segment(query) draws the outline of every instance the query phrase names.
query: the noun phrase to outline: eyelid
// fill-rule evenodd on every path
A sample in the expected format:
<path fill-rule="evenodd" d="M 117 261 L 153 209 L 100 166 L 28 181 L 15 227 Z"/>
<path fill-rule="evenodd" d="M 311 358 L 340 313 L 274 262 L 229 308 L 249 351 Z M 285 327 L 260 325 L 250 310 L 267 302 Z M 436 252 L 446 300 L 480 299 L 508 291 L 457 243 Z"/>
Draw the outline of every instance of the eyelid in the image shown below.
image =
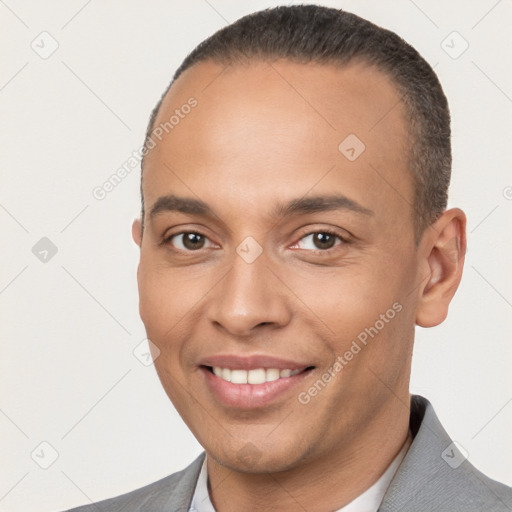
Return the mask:
<path fill-rule="evenodd" d="M 199 252 L 203 250 L 211 248 L 212 246 L 218 246 L 211 238 L 199 229 L 195 229 L 183 229 L 169 234 L 165 233 L 162 237 L 160 244 L 164 245 L 168 244 L 172 246 L 174 250 L 189 253 Z M 309 236 L 320 233 L 325 233 L 333 236 L 339 239 L 341 243 L 335 244 L 333 247 L 325 249 L 310 249 L 292 248 L 303 250 L 309 252 L 327 253 L 334 250 L 337 247 L 344 244 L 349 244 L 351 240 L 350 236 L 348 234 L 344 235 L 334 228 L 319 227 L 315 229 L 310 228 L 298 236 L 292 246 L 297 245 L 300 241 Z M 203 247 L 194 251 L 194 250 L 181 249 L 171 245 L 171 240 L 175 237 L 191 233 L 203 236 L 211 245 L 208 247 Z"/>
<path fill-rule="evenodd" d="M 292 245 L 293 246 L 297 245 L 301 241 L 305 238 L 314 234 L 323 233 L 331 235 L 339 239 L 341 243 L 336 243 L 333 247 L 325 249 L 304 249 L 293 247 L 293 250 L 298 249 L 303 250 L 308 252 L 327 253 L 334 250 L 341 245 L 345 245 L 350 243 L 350 237 L 345 235 L 340 234 L 339 232 L 333 228 L 319 228 L 313 229 L 309 228 L 309 230 L 302 233 L 296 240 Z"/>
<path fill-rule="evenodd" d="M 202 224 L 192 223 L 179 223 L 166 228 L 161 236 L 162 243 L 174 236 L 187 233 L 194 233 L 203 236 L 211 241 L 211 237 L 206 233 L 211 231 Z"/>
<path fill-rule="evenodd" d="M 179 251 L 183 253 L 198 253 L 203 250 L 209 249 L 213 246 L 218 245 L 210 239 L 210 237 L 199 230 L 195 229 L 182 229 L 181 231 L 177 231 L 169 234 L 165 233 L 162 238 L 160 245 L 170 245 L 173 250 Z M 171 242 L 174 238 L 186 234 L 194 234 L 199 235 L 205 238 L 211 245 L 207 247 L 203 247 L 199 249 L 195 250 L 191 250 L 183 249 L 173 246 Z"/>

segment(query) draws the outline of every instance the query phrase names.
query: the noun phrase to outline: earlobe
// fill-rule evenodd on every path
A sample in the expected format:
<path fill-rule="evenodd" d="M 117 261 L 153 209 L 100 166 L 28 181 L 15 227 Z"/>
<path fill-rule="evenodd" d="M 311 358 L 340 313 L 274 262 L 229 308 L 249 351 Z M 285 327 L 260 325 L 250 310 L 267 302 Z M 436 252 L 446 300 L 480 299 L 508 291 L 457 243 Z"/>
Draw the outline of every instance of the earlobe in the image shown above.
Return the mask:
<path fill-rule="evenodd" d="M 133 221 L 132 228 L 132 237 L 135 243 L 140 247 L 142 242 L 142 223 L 140 219 L 136 219 Z"/>
<path fill-rule="evenodd" d="M 417 324 L 423 327 L 430 327 L 435 326 L 443 322 L 447 315 L 449 305 L 459 285 L 461 279 L 466 248 L 466 215 L 459 209 L 455 208 L 444 212 L 434 224 L 428 228 L 428 232 L 421 242 L 420 252 L 424 255 L 424 262 L 428 269 L 429 275 L 421 289 L 416 320 Z"/>

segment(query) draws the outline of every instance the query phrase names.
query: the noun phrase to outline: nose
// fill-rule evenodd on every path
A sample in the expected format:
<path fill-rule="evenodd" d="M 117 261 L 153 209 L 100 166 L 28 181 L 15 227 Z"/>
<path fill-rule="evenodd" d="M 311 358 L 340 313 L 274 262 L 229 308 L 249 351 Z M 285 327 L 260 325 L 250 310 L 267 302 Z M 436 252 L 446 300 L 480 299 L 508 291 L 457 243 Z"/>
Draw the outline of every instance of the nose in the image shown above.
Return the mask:
<path fill-rule="evenodd" d="M 222 280 L 215 288 L 215 292 L 211 298 L 207 314 L 208 320 L 218 328 L 232 335 L 239 337 L 248 337 L 255 334 L 257 330 L 283 327 L 289 323 L 291 316 L 291 310 L 285 287 L 268 267 L 268 263 L 262 255 L 254 262 L 248 263 L 239 256 L 235 254 L 233 265 Z"/>

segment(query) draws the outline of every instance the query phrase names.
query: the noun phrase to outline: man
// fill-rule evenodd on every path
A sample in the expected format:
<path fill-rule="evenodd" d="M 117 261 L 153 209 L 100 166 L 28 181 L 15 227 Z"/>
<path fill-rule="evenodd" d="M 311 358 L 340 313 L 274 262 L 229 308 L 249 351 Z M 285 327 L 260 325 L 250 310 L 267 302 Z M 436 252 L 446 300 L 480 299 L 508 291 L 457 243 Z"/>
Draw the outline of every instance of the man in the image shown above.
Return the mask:
<path fill-rule="evenodd" d="M 343 511 L 512 511 L 512 490 L 485 477 L 469 463 L 444 431 L 427 399 L 408 395 L 415 324 L 428 328 L 442 323 L 461 278 L 466 242 L 464 212 L 446 208 L 451 162 L 449 109 L 440 85 L 431 67 L 400 37 L 347 12 L 315 6 L 278 7 L 242 18 L 204 41 L 186 58 L 152 114 L 146 138 L 142 180 L 143 216 L 133 224 L 133 236 L 141 251 L 138 275 L 141 314 L 155 359 L 155 366 L 167 394 L 206 452 L 183 471 L 138 490 L 75 511 Z"/>

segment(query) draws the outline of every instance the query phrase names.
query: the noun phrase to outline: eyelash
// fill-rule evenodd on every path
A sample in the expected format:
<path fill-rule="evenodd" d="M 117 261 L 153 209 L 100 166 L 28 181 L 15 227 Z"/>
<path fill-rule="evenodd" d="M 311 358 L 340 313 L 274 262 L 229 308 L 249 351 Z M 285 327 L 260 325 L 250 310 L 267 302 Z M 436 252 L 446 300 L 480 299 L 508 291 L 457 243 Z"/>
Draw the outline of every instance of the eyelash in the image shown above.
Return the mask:
<path fill-rule="evenodd" d="M 182 232 L 175 233 L 163 238 L 162 242 L 160 243 L 163 245 L 171 245 L 171 243 L 172 239 L 181 236 L 181 235 L 192 234 L 201 236 L 207 240 L 209 240 L 209 238 L 205 235 L 197 231 L 180 231 Z M 194 250 L 196 251 L 190 250 L 186 250 L 180 249 L 173 247 L 174 250 L 181 252 L 189 253 L 200 252 L 201 250 L 202 249 Z"/>
<path fill-rule="evenodd" d="M 334 250 L 341 245 L 348 244 L 349 242 L 347 239 L 335 231 L 330 229 L 322 229 L 320 230 L 310 231 L 302 235 L 293 245 L 295 245 L 306 237 L 317 234 L 327 234 L 333 236 L 338 239 L 342 243 L 336 244 L 332 248 L 325 249 L 306 249 L 306 251 L 316 253 L 329 253 Z"/>
<path fill-rule="evenodd" d="M 306 251 L 316 253 L 328 253 L 340 245 L 345 245 L 349 243 L 349 240 L 333 230 L 327 229 L 320 230 L 312 231 L 303 234 L 293 245 L 295 245 L 306 237 L 317 234 L 327 234 L 333 236 L 338 239 L 341 243 L 327 249 L 305 249 Z M 162 241 L 162 245 L 171 245 L 172 239 L 181 235 L 192 234 L 198 235 L 203 237 L 207 240 L 210 240 L 207 236 L 197 231 L 184 231 L 172 234 L 166 237 Z M 195 250 L 184 250 L 173 247 L 173 250 L 183 253 L 191 253 L 200 252 L 203 248 Z"/>

